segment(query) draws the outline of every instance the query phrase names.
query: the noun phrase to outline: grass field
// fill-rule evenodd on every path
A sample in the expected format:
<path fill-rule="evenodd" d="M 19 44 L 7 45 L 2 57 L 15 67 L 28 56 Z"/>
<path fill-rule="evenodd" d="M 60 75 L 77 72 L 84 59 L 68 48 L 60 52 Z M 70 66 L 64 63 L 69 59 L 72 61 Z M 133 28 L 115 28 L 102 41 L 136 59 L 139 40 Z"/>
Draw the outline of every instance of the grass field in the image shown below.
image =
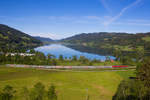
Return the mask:
<path fill-rule="evenodd" d="M 142 39 L 148 42 L 150 41 L 150 37 L 143 37 Z"/>
<path fill-rule="evenodd" d="M 25 86 L 29 88 L 29 89 L 33 87 L 34 84 L 38 82 L 42 82 L 46 87 L 46 88 L 51 84 L 55 84 L 58 96 L 58 100 L 84 100 L 86 99 L 87 91 L 90 97 L 90 100 L 111 100 L 112 97 L 117 89 L 117 88 L 119 84 L 124 78 L 128 78 L 130 76 L 135 76 L 134 71 L 131 70 L 127 71 L 107 71 L 103 72 L 99 71 L 100 72 L 92 71 L 70 71 L 44 70 L 40 69 L 22 68 L 12 68 L 0 67 L 0 89 L 1 89 L 6 85 L 11 85 L 18 91 L 16 95 L 20 95 L 20 97 L 17 97 L 17 100 L 23 100 L 21 99 L 21 95 L 19 91 Z"/>
<path fill-rule="evenodd" d="M 93 65 L 90 65 L 90 62 L 89 64 L 85 63 L 81 63 L 80 61 L 62 61 L 64 62 L 60 61 L 57 61 L 57 64 L 61 66 L 63 65 L 64 66 L 87 66 L 85 65 L 93 66 L 106 66 L 117 65 L 121 65 L 121 63 L 117 61 L 111 62 L 112 61 L 99 62 L 95 62 L 91 64 Z"/>

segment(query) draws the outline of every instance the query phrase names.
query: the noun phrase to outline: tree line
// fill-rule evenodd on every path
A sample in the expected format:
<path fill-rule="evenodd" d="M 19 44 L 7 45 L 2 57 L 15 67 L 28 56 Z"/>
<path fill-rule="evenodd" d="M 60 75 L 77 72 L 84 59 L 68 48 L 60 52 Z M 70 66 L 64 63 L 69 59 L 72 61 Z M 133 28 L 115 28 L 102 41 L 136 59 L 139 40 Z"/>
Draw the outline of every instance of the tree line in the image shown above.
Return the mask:
<path fill-rule="evenodd" d="M 112 100 L 150 100 L 150 62 L 149 58 L 146 58 L 140 63 L 139 64 L 136 71 L 136 77 L 130 77 L 130 79 L 123 80 L 120 84 L 117 91 L 115 95 L 114 95 Z"/>
<path fill-rule="evenodd" d="M 47 90 L 46 89 L 44 85 L 40 82 L 36 83 L 33 87 L 34 88 L 29 89 L 26 87 L 24 87 L 20 90 L 22 91 L 16 91 L 12 86 L 8 85 L 5 86 L 2 90 L 1 92 L 0 90 L 0 100 L 16 100 L 18 95 L 21 96 L 22 100 L 57 100 L 57 96 L 55 84 L 54 86 L 53 84 L 49 86 Z"/>
<path fill-rule="evenodd" d="M 78 65 L 76 66 L 84 65 L 91 66 L 96 64 L 100 64 L 104 63 L 104 65 L 110 64 L 108 65 L 113 65 L 113 61 L 117 62 L 118 65 L 122 64 L 123 65 L 127 65 L 136 66 L 139 62 L 143 61 L 143 59 L 145 56 L 145 54 L 143 50 L 136 50 L 136 53 L 131 53 L 127 54 L 123 52 L 119 49 L 117 49 L 113 51 L 113 56 L 116 58 L 112 60 L 109 56 L 106 56 L 106 60 L 105 61 L 97 60 L 99 59 L 94 59 L 92 60 L 87 58 L 83 56 L 78 57 L 74 55 L 74 56 L 67 58 L 62 55 L 61 55 L 57 58 L 53 55 L 52 54 L 44 55 L 44 53 L 40 52 L 38 52 L 32 49 L 30 52 L 26 52 L 26 54 L 35 54 L 31 56 L 23 56 L 16 53 L 15 55 L 12 55 L 8 53 L 1 53 L 0 56 L 0 64 L 19 64 L 36 65 L 55 65 L 53 66 L 60 65 Z"/>
<path fill-rule="evenodd" d="M 55 65 L 53 66 L 60 65 L 86 65 L 90 66 L 96 63 L 100 63 L 103 61 L 95 59 L 91 60 L 83 56 L 77 57 L 78 56 L 74 56 L 67 58 L 63 57 L 63 55 L 61 55 L 57 58 L 53 55 L 52 54 L 44 55 L 44 53 L 35 51 L 34 50 L 30 50 L 29 54 L 35 54 L 31 56 L 22 56 L 18 54 L 14 55 L 8 54 L 6 53 L 0 54 L 0 64 L 20 64 L 35 65 Z M 109 56 L 106 57 L 106 62 L 111 62 L 111 60 Z"/>

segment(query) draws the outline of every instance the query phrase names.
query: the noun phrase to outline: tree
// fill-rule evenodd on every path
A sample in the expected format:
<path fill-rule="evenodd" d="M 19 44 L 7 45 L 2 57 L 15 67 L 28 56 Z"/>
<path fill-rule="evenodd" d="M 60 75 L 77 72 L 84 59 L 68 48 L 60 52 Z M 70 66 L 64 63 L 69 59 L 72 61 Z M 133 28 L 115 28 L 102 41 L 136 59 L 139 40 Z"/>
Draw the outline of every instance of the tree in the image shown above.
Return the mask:
<path fill-rule="evenodd" d="M 73 56 L 72 61 L 77 61 L 77 56 Z"/>
<path fill-rule="evenodd" d="M 64 60 L 63 55 L 60 55 L 59 58 L 60 61 L 63 61 Z"/>
<path fill-rule="evenodd" d="M 3 90 L 0 94 L 0 100 L 12 100 L 14 96 L 14 93 L 17 91 L 14 90 L 12 86 L 6 85 Z"/>
<path fill-rule="evenodd" d="M 28 52 L 30 53 L 34 53 L 37 52 L 33 49 L 32 49 Z"/>
<path fill-rule="evenodd" d="M 150 92 L 146 91 L 150 89 L 148 89 L 144 86 L 143 82 L 142 82 L 138 80 L 123 80 L 120 84 L 118 88 L 117 93 L 114 95 L 112 100 L 148 100 L 150 99 L 145 99 L 143 98 L 148 98 L 148 93 Z"/>
<path fill-rule="evenodd" d="M 45 53 L 40 52 L 36 52 L 36 56 L 38 59 L 45 60 L 46 58 L 44 54 Z"/>
<path fill-rule="evenodd" d="M 122 81 L 118 88 L 118 89 L 115 95 L 114 95 L 112 100 L 150 100 L 150 61 L 147 57 L 146 59 L 144 59 L 142 63 L 138 65 L 137 70 L 137 75 L 135 79 L 126 80 Z"/>
<path fill-rule="evenodd" d="M 47 57 L 49 60 L 53 58 L 55 58 L 55 56 L 51 54 L 48 54 Z"/>
<path fill-rule="evenodd" d="M 145 59 L 142 63 L 138 65 L 137 70 L 137 78 L 144 82 L 146 84 L 144 85 L 150 88 L 150 61 L 148 57 L 147 59 Z"/>
<path fill-rule="evenodd" d="M 45 92 L 45 88 L 43 84 L 39 82 L 38 83 L 34 85 L 34 87 L 31 92 L 30 97 L 31 100 L 44 100 L 44 96 L 46 91 Z"/>
<path fill-rule="evenodd" d="M 95 63 L 102 62 L 100 60 L 94 59 L 93 58 L 92 62 Z"/>
<path fill-rule="evenodd" d="M 57 95 L 55 90 L 55 86 L 53 85 L 51 85 L 48 90 L 48 95 L 47 93 L 48 97 L 48 100 L 57 100 Z"/>
<path fill-rule="evenodd" d="M 56 66 L 57 65 L 57 61 L 54 59 L 52 59 L 52 65 Z"/>
<path fill-rule="evenodd" d="M 56 57 L 55 56 L 51 54 L 48 54 L 47 57 L 47 65 L 52 65 L 51 62 L 52 58 Z"/>
<path fill-rule="evenodd" d="M 129 56 L 123 56 L 121 60 L 122 64 L 127 65 L 133 65 L 133 62 L 131 57 Z"/>
<path fill-rule="evenodd" d="M 122 53 L 120 47 L 119 49 L 115 49 L 113 53 L 113 54 L 116 58 L 117 62 L 118 61 L 121 59 Z"/>
<path fill-rule="evenodd" d="M 91 66 L 93 65 L 93 62 L 91 61 L 89 61 L 88 65 Z"/>
<path fill-rule="evenodd" d="M 27 87 L 23 87 L 22 90 L 21 94 L 23 99 L 24 100 L 29 100 L 30 93 Z"/>
<path fill-rule="evenodd" d="M 88 59 L 83 56 L 80 56 L 79 60 L 82 64 L 86 64 L 90 61 Z"/>

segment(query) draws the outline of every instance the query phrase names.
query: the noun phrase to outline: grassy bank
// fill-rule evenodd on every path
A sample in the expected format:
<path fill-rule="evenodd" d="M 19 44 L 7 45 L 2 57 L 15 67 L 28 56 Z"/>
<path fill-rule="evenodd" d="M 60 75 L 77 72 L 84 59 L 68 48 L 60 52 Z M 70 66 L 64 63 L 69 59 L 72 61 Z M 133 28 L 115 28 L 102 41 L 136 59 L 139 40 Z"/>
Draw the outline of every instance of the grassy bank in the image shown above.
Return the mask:
<path fill-rule="evenodd" d="M 56 85 L 56 88 L 58 96 L 58 100 L 85 100 L 87 94 L 87 90 L 90 97 L 90 100 L 111 100 L 112 97 L 116 91 L 120 81 L 131 76 L 134 76 L 134 71 L 130 70 L 126 71 L 107 71 L 103 72 L 85 71 L 80 72 L 80 71 L 62 71 L 55 70 L 57 71 L 51 70 L 32 69 L 30 68 L 12 68 L 0 67 L 0 89 L 1 89 L 6 85 L 12 85 L 17 91 L 16 95 L 20 95 L 17 97 L 17 100 L 22 100 L 20 90 L 21 92 L 22 87 L 26 86 L 27 87 L 30 89 L 34 84 L 38 82 L 42 82 L 46 87 L 46 88 L 52 83 Z"/>

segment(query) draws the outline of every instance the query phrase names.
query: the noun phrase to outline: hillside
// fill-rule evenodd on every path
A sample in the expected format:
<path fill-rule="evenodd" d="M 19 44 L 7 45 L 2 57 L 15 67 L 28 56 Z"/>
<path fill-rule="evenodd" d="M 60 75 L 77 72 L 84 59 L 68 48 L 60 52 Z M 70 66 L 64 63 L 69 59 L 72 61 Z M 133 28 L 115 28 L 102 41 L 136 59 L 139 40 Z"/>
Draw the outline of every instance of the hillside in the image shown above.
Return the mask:
<path fill-rule="evenodd" d="M 42 42 L 32 37 L 31 36 L 24 33 L 20 31 L 10 27 L 6 25 L 0 24 L 0 50 L 5 51 L 14 51 L 18 50 L 16 51 L 25 50 L 31 48 L 36 47 L 43 44 L 42 43 Z"/>
<path fill-rule="evenodd" d="M 101 32 L 99 33 L 87 33 L 87 34 L 85 33 L 73 36 L 74 37 L 70 37 L 62 40 L 62 42 L 69 43 L 80 46 L 85 47 L 96 49 L 106 49 L 110 50 L 117 49 L 121 49 L 123 51 L 131 52 L 135 50 L 136 49 L 145 49 L 145 51 L 150 51 L 150 33 L 139 33 L 135 34 L 121 33 L 113 33 Z"/>
<path fill-rule="evenodd" d="M 49 38 L 42 37 L 38 36 L 34 36 L 35 39 L 39 40 L 44 43 L 48 43 L 53 42 L 55 41 Z"/>

